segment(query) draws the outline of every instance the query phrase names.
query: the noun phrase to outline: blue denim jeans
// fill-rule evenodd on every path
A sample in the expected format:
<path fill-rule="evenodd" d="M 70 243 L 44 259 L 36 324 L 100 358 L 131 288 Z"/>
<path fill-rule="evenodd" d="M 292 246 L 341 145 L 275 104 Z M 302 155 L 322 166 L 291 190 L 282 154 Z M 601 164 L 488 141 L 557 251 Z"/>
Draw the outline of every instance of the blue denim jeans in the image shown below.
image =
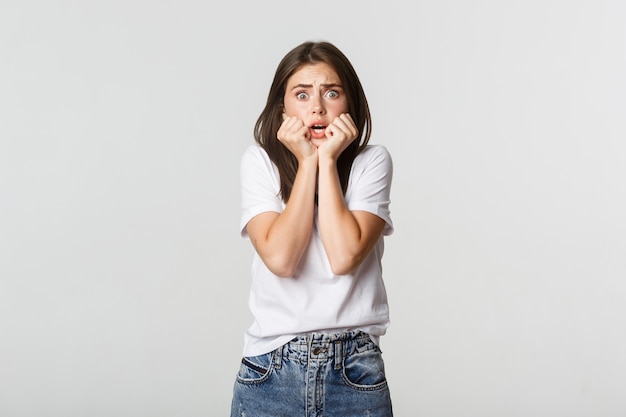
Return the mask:
<path fill-rule="evenodd" d="M 260 356 L 243 358 L 235 383 L 231 412 L 231 417 L 350 417 L 355 416 L 392 417 L 392 406 L 380 349 L 375 345 L 367 334 L 360 332 L 349 332 L 338 334 L 313 334 L 296 338 L 274 351 Z"/>

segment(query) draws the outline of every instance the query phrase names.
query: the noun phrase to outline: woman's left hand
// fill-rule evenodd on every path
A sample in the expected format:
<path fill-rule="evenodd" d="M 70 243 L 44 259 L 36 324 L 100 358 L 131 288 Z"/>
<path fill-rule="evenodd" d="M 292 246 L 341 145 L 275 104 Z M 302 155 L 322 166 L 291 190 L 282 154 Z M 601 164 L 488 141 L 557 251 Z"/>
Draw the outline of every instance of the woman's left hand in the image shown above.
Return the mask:
<path fill-rule="evenodd" d="M 326 128 L 326 135 L 327 139 L 318 147 L 318 156 L 321 158 L 329 158 L 336 161 L 339 156 L 358 136 L 358 130 L 351 116 L 347 113 L 344 113 L 335 118 L 333 122 Z"/>

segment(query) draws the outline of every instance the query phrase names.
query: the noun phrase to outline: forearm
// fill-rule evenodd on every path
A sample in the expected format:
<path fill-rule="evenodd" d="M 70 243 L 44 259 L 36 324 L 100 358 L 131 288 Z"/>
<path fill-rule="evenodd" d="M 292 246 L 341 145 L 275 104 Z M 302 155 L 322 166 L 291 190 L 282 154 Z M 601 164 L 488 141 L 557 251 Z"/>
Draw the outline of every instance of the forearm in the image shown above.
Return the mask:
<path fill-rule="evenodd" d="M 264 262 L 274 274 L 285 277 L 292 276 L 309 242 L 312 231 L 314 214 L 314 204 L 317 168 L 315 161 L 301 163 L 296 176 L 289 200 L 283 212 L 274 216 L 267 224 L 255 224 L 248 226 L 255 231 L 251 236 L 252 242 Z"/>
<path fill-rule="evenodd" d="M 359 224 L 353 213 L 347 207 L 341 187 L 335 161 L 333 160 L 320 158 L 318 178 L 318 218 L 321 238 L 332 269 L 335 274 L 341 275 L 349 273 L 359 264 L 368 251 L 368 246 Z"/>

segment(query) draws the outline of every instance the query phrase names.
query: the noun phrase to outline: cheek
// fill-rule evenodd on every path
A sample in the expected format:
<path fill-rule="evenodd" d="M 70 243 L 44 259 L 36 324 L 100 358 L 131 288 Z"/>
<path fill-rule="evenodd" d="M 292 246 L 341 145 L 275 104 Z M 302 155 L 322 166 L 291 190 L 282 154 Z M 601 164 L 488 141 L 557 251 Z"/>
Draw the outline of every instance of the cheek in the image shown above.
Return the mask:
<path fill-rule="evenodd" d="M 338 116 L 341 114 L 349 112 L 348 111 L 348 103 L 344 101 L 345 102 L 339 102 L 335 101 L 330 103 L 326 106 L 328 110 Z"/>
<path fill-rule="evenodd" d="M 335 100 L 329 101 L 329 105 L 338 110 L 340 110 L 344 112 L 347 112 L 349 107 L 347 97 L 343 94 L 340 98 Z"/>
<path fill-rule="evenodd" d="M 287 115 L 292 116 L 301 116 L 303 113 L 304 109 L 301 102 L 294 102 L 290 100 L 285 100 L 284 103 L 284 111 Z"/>

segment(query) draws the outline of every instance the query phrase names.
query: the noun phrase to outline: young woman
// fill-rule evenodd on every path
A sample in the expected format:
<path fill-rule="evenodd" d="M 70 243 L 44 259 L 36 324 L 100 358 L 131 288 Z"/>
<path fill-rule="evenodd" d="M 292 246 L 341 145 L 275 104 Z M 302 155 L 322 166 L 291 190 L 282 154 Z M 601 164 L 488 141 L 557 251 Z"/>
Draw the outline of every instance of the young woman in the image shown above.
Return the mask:
<path fill-rule="evenodd" d="M 363 88 L 352 65 L 341 51 L 328 42 L 305 42 L 289 52 L 278 65 L 265 107 L 255 126 L 256 143 L 246 150 L 241 162 L 242 213 L 241 224 L 242 235 L 249 238 L 255 249 L 252 270 L 252 285 L 249 302 L 254 321 L 246 333 L 242 363 L 235 383 L 231 416 L 266 417 L 356 416 L 391 417 L 392 409 L 379 342 L 389 323 L 387 299 L 382 277 L 383 236 L 391 234 L 393 227 L 389 211 L 393 160 L 382 145 L 368 145 L 371 132 L 371 117 Z"/>

